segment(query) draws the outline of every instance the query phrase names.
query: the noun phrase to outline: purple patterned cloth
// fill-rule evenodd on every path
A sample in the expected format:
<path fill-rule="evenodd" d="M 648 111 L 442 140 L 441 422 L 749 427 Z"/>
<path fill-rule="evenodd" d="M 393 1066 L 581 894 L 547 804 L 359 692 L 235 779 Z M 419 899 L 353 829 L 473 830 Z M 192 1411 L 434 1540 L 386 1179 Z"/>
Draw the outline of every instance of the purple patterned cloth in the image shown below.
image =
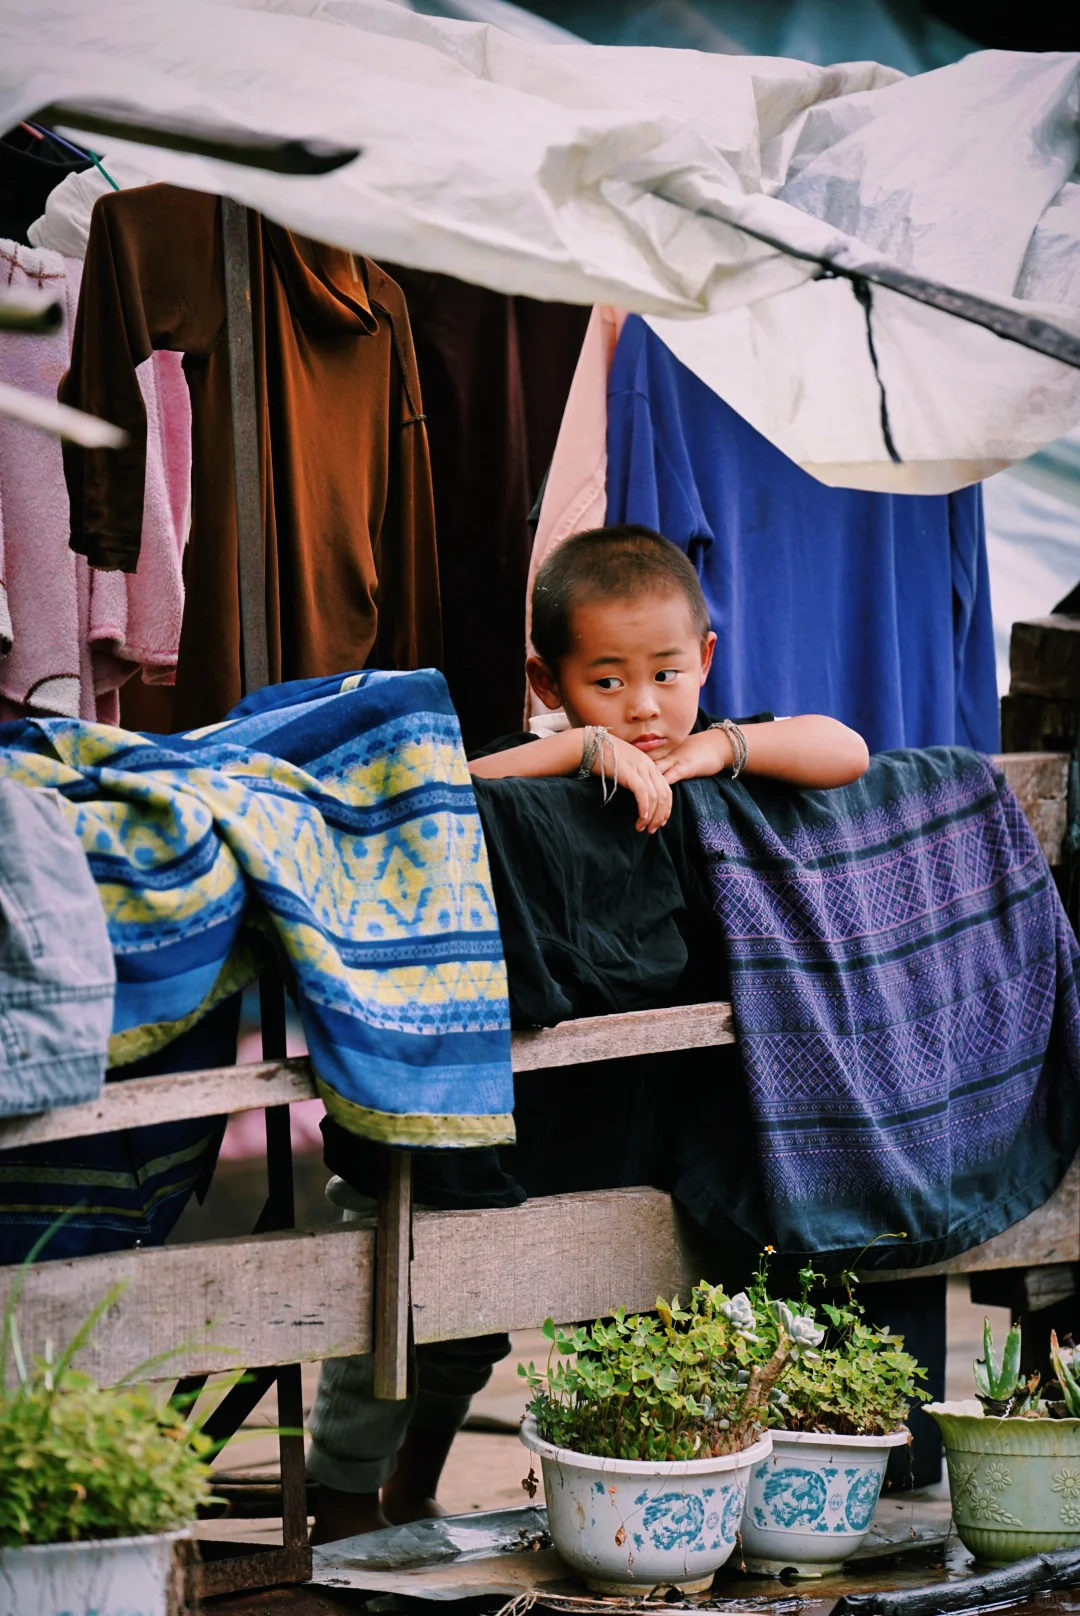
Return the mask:
<path fill-rule="evenodd" d="M 768 781 L 694 781 L 691 792 L 715 910 L 724 936 L 759 1179 L 754 1193 L 740 1192 L 733 1220 L 749 1238 L 789 1254 L 856 1254 L 882 1236 L 869 1261 L 905 1267 L 942 1260 L 991 1237 L 1038 1207 L 1057 1186 L 1080 1146 L 1080 1011 L 1077 945 L 1037 840 L 1007 783 L 983 756 L 957 747 L 880 754 L 862 781 L 840 790 L 793 792 Z"/>

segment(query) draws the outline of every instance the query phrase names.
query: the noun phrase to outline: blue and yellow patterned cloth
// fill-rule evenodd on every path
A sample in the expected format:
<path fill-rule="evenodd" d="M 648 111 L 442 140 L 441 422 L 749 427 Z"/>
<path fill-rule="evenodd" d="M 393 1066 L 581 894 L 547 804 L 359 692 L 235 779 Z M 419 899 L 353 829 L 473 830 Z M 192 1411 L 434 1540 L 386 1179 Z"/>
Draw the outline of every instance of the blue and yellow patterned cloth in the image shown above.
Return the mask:
<path fill-rule="evenodd" d="M 0 774 L 25 785 L 55 790 L 88 856 L 106 911 L 118 976 L 110 1065 L 124 1065 L 155 1053 L 256 976 L 273 948 L 283 960 L 298 1004 L 321 1095 L 331 1115 L 351 1131 L 401 1147 L 490 1145 L 514 1139 L 507 982 L 485 846 L 456 718 L 441 675 L 427 671 L 401 674 L 369 672 L 271 687 L 247 699 L 220 725 L 181 736 L 149 737 L 65 718 L 0 726 Z"/>

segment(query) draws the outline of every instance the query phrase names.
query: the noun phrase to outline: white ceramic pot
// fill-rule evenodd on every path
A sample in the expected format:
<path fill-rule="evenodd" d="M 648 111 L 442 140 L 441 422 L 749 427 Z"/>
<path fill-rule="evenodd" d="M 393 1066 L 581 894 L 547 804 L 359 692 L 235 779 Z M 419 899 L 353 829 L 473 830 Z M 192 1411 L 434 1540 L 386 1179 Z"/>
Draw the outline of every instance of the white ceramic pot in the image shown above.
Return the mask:
<path fill-rule="evenodd" d="M 790 1568 L 803 1576 L 819 1576 L 835 1570 L 858 1549 L 869 1530 L 881 1490 L 890 1449 L 909 1442 L 907 1428 L 886 1436 L 849 1436 L 773 1431 L 773 1453 L 756 1465 L 751 1476 L 742 1525 L 743 1556 L 746 1570 L 775 1576 Z"/>
<path fill-rule="evenodd" d="M 179 1607 L 181 1569 L 177 1563 L 176 1544 L 191 1535 L 184 1531 L 135 1537 L 0 1549 L 0 1616 L 172 1616 Z"/>
<path fill-rule="evenodd" d="M 676 1586 L 689 1593 L 705 1590 L 734 1547 L 752 1466 L 766 1459 L 772 1447 L 769 1432 L 749 1449 L 728 1457 L 658 1463 L 600 1458 L 556 1447 L 540 1438 L 530 1417 L 522 1424 L 521 1441 L 541 1458 L 550 1532 L 557 1550 L 595 1592 L 625 1594 L 628 1587 Z"/>

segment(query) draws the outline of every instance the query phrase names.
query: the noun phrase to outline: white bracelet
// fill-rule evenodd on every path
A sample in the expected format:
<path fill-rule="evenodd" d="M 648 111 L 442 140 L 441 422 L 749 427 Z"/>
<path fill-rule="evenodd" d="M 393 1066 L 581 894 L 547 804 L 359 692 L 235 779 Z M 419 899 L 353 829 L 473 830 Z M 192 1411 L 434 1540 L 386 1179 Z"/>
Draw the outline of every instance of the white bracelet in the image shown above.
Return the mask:
<path fill-rule="evenodd" d="M 618 786 L 618 755 L 607 727 L 600 725 L 586 725 L 584 731 L 582 761 L 577 778 L 582 779 L 589 778 L 599 757 L 603 804 L 607 804 L 614 796 Z M 605 766 L 605 746 L 610 746 L 612 759 L 612 779 L 609 786 Z"/>

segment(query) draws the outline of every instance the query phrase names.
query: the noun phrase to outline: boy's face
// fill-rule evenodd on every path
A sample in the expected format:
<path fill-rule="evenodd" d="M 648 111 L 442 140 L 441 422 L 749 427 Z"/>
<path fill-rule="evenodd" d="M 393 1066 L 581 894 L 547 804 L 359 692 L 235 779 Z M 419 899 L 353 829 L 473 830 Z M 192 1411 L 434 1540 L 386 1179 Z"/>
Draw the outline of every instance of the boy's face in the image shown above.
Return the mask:
<path fill-rule="evenodd" d="M 690 734 L 697 715 L 700 691 L 710 667 L 716 636 L 710 632 L 703 643 L 696 633 L 689 604 L 679 592 L 640 599 L 587 601 L 573 609 L 570 648 L 555 674 L 537 658 L 530 659 L 529 676 L 539 697 L 551 709 L 563 705 L 573 726 L 606 725 L 612 734 L 634 746 L 658 762 Z"/>

